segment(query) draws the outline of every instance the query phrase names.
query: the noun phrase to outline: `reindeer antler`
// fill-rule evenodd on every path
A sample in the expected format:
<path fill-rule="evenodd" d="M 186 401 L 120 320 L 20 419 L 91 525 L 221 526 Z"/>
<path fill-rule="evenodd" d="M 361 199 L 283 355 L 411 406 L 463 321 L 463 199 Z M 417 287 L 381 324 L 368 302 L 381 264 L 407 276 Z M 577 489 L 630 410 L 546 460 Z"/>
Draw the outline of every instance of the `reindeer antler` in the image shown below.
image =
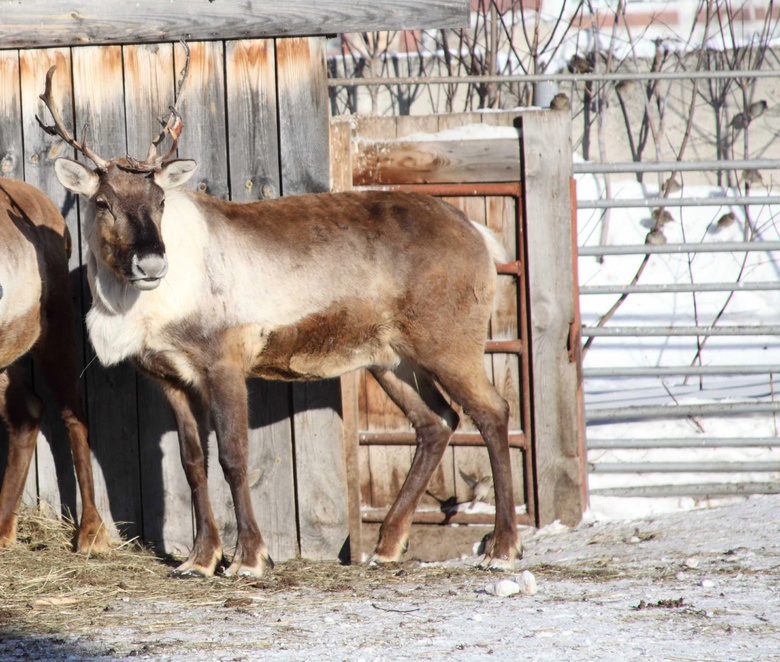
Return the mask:
<path fill-rule="evenodd" d="M 134 165 L 143 169 L 153 170 L 158 168 L 174 154 L 178 146 L 178 142 L 183 126 L 183 121 L 179 111 L 179 106 L 184 95 L 184 91 L 188 77 L 190 58 L 190 50 L 187 44 L 182 39 L 181 44 L 185 50 L 186 60 L 181 72 L 174 104 L 169 107 L 170 112 L 167 117 L 160 119 L 160 123 L 163 127 L 162 131 L 152 140 L 146 159 L 142 162 L 134 161 Z M 172 144 L 166 155 L 160 156 L 157 152 L 157 148 L 169 134 L 172 138 Z"/>
<path fill-rule="evenodd" d="M 83 136 L 81 144 L 76 141 L 64 125 L 59 114 L 59 112 L 54 103 L 51 92 L 51 84 L 52 78 L 57 67 L 54 65 L 48 71 L 46 77 L 45 92 L 39 96 L 48 109 L 54 121 L 54 125 L 45 125 L 36 113 L 35 117 L 38 123 L 45 132 L 53 136 L 59 136 L 75 149 L 94 162 L 98 168 L 103 169 L 107 168 L 108 162 L 103 159 L 89 149 L 87 143 L 88 125 L 85 124 L 82 132 Z"/>

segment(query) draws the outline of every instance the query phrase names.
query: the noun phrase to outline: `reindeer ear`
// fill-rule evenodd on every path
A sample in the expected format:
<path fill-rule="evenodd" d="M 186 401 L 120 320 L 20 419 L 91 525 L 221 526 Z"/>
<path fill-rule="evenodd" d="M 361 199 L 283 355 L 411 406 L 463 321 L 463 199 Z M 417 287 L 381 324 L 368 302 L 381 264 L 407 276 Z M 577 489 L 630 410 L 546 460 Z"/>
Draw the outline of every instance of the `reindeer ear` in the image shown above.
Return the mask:
<path fill-rule="evenodd" d="M 55 160 L 54 166 L 56 175 L 60 183 L 68 190 L 76 194 L 80 194 L 89 199 L 94 195 L 97 190 L 99 182 L 99 177 L 94 171 L 84 164 L 68 158 L 60 158 Z"/>
<path fill-rule="evenodd" d="M 154 181 L 165 191 L 185 183 L 192 175 L 197 167 L 197 161 L 186 159 L 178 159 L 169 162 L 162 166 L 162 168 L 154 173 Z"/>

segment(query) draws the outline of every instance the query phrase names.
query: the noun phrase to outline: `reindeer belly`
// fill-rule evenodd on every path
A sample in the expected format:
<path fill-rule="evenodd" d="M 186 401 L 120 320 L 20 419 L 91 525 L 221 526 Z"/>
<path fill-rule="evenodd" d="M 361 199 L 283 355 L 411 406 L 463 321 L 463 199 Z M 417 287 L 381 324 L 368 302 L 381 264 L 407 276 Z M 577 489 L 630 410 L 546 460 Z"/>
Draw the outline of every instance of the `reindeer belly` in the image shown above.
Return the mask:
<path fill-rule="evenodd" d="M 254 354 L 248 371 L 250 375 L 272 379 L 311 380 L 335 377 L 355 369 L 370 366 L 394 367 L 401 359 L 392 347 L 393 327 L 388 322 L 377 318 L 367 305 L 352 305 L 336 306 L 328 310 L 310 315 L 293 324 L 278 327 L 265 334 L 262 344 Z"/>
<path fill-rule="evenodd" d="M 26 239 L 20 241 L 17 235 L 8 236 L 7 232 L 0 232 L 0 284 L 3 288 L 3 294 L 0 300 L 0 368 L 5 367 L 31 349 L 38 338 L 40 330 L 42 287 L 37 254 L 31 243 Z"/>
<path fill-rule="evenodd" d="M 10 320 L 0 319 L 0 370 L 6 367 L 29 351 L 38 339 L 40 328 L 40 309 L 37 305 L 26 313 Z"/>

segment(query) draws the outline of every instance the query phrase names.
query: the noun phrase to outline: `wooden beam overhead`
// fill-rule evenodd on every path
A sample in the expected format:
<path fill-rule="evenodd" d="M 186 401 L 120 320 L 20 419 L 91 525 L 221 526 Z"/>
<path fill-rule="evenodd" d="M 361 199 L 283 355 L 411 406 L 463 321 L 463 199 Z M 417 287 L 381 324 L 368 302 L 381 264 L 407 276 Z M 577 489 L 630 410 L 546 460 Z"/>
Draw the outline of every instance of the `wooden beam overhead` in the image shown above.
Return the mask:
<path fill-rule="evenodd" d="M 145 0 L 17 0 L 13 2 L 0 2 L 0 49 L 176 41 L 183 39 L 190 41 L 203 40 L 322 35 L 361 31 L 467 27 L 469 18 L 469 0 L 385 0 L 371 3 L 360 0 L 255 0 L 249 2 L 238 0 L 168 0 L 164 2 Z"/>

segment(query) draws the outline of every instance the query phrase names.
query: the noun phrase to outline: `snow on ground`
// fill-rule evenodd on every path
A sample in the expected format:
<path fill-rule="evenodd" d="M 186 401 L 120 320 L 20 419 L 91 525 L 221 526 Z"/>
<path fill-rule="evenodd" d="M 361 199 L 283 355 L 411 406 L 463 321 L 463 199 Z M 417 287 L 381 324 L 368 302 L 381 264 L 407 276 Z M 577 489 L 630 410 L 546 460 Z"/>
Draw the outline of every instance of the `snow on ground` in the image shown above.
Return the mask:
<path fill-rule="evenodd" d="M 380 568 L 351 567 L 350 578 L 338 591 L 303 585 L 279 591 L 258 590 L 239 601 L 192 607 L 162 597 L 121 597 L 105 608 L 113 616 L 109 623 L 96 620 L 88 631 L 76 630 L 49 637 L 0 636 L 0 660 L 165 660 L 195 662 L 269 660 L 340 660 L 363 661 L 418 660 L 520 660 L 557 661 L 628 660 L 780 660 L 780 495 L 766 495 L 721 508 L 662 515 L 630 522 L 584 523 L 572 531 L 557 525 L 524 537 L 526 554 L 516 570 L 533 572 L 539 593 L 499 597 L 485 592 L 498 576 L 473 568 L 474 557 L 437 565 L 444 571 L 426 575 L 424 566 L 411 562 Z M 370 572 L 384 572 L 385 582 L 365 584 L 361 577 Z M 273 573 L 284 575 L 283 563 Z"/>
<path fill-rule="evenodd" d="M 780 324 L 780 284 L 775 291 L 737 291 L 717 320 L 729 296 L 729 292 L 631 294 L 606 326 L 687 326 Z M 586 409 L 639 405 L 659 405 L 774 401 L 775 384 L 768 373 L 752 375 L 682 377 L 585 378 Z M 651 256 L 638 284 L 763 282 L 780 283 L 780 264 L 777 252 L 659 254 Z M 660 485 L 725 482 L 767 482 L 780 480 L 780 472 L 718 474 L 697 472 L 674 474 L 590 474 L 591 510 L 603 517 L 629 517 L 710 504 L 685 496 L 647 499 L 598 496 L 598 489 L 643 485 Z M 777 437 L 778 417 L 769 413 L 756 415 L 656 419 L 626 422 L 592 422 L 587 429 L 587 438 L 676 438 L 731 437 Z M 667 243 L 743 242 L 746 216 L 741 206 L 674 207 L 675 196 L 706 197 L 734 195 L 734 191 L 708 187 L 685 186 L 682 192 L 674 194 L 667 210 L 674 220 L 662 226 Z M 695 337 L 596 338 L 584 359 L 584 368 L 683 366 L 692 365 L 697 351 Z M 780 460 L 780 448 L 699 448 L 695 449 L 591 450 L 588 455 L 589 462 L 691 462 L 698 461 L 768 462 Z M 777 336 L 714 336 L 708 339 L 700 360 L 704 366 L 780 365 L 780 346 Z M 643 255 L 606 256 L 601 264 L 593 257 L 579 258 L 579 285 L 629 284 L 643 260 Z M 653 224 L 650 208 L 611 209 L 607 245 L 642 245 Z M 761 240 L 777 241 L 780 234 L 777 217 L 780 207 L 751 206 L 750 218 Z M 657 196 L 656 175 L 646 175 L 644 188 L 634 180 L 612 180 L 612 194 L 617 200 Z M 593 326 L 617 299 L 619 295 L 582 295 L 580 299 L 583 324 Z M 601 210 L 579 210 L 579 245 L 598 245 Z M 596 176 L 578 177 L 578 196 L 580 200 L 604 197 Z M 735 221 L 722 227 L 716 222 L 729 211 L 735 215 Z M 760 187 L 753 195 L 768 195 Z"/>

